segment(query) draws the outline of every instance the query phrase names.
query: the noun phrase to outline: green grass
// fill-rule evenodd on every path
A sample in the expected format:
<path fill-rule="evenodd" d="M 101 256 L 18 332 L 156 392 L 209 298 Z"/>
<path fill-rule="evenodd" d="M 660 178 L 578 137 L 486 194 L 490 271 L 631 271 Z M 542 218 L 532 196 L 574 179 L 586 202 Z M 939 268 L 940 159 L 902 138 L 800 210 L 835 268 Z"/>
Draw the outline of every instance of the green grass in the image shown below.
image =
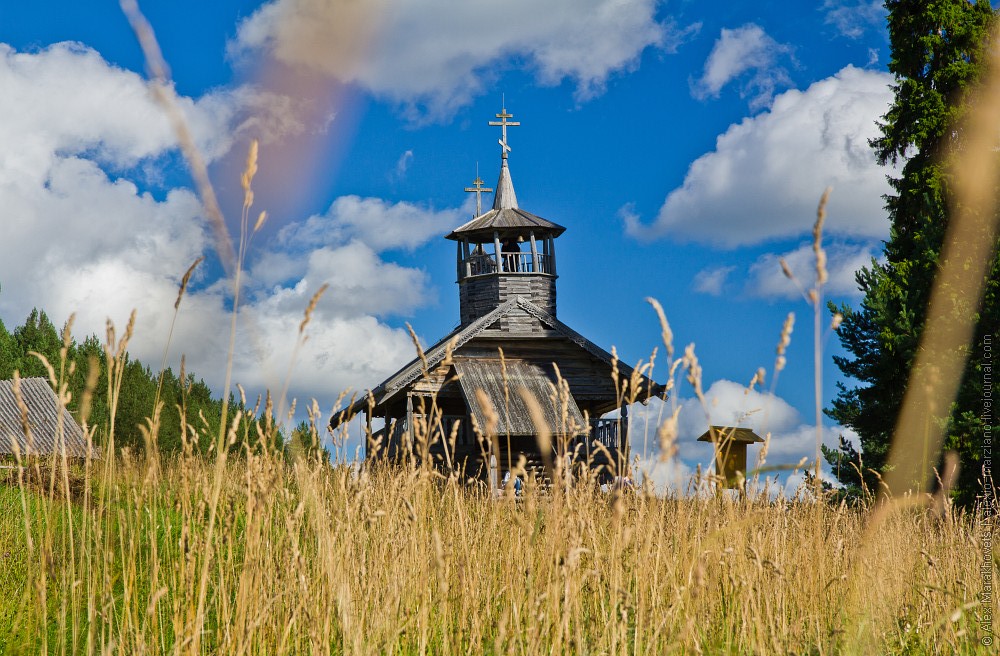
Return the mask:
<path fill-rule="evenodd" d="M 98 653 L 110 648 L 123 653 L 557 653 L 891 653 L 896 654 L 985 653 L 971 607 L 980 583 L 974 552 L 977 531 L 970 517 L 939 518 L 923 509 L 893 513 L 862 550 L 869 512 L 822 504 L 710 497 L 686 499 L 604 495 L 583 487 L 564 494 L 532 491 L 520 502 L 493 499 L 481 491 L 427 472 L 387 469 L 357 475 L 347 467 L 332 468 L 317 461 L 290 464 L 277 455 L 260 455 L 228 463 L 223 467 L 214 532 L 209 530 L 216 464 L 195 456 L 158 463 L 115 462 L 111 484 L 97 478 L 90 507 L 79 498 L 71 504 L 26 490 L 35 547 L 26 545 L 20 489 L 0 487 L 0 653 Z M 207 575 L 203 615 L 197 614 L 201 575 Z M 75 568 L 70 568 L 68 516 L 72 518 Z"/>

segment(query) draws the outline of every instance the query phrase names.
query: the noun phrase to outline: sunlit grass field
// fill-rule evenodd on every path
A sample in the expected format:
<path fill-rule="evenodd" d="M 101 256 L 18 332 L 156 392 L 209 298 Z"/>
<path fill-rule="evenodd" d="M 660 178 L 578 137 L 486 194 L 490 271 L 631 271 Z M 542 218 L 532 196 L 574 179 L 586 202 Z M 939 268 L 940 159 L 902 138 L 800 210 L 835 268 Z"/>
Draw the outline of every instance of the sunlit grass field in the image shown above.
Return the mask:
<path fill-rule="evenodd" d="M 326 460 L 251 449 L 213 461 L 197 455 L 109 458 L 98 464 L 69 502 L 60 478 L 0 486 L 0 653 L 252 653 L 617 654 L 990 653 L 978 628 L 981 532 L 968 514 L 938 515 L 919 506 L 889 514 L 872 527 L 872 510 L 798 500 L 703 495 L 683 498 L 600 492 L 590 485 L 542 490 L 529 486 L 522 498 L 496 498 L 485 490 L 416 466 L 330 466 Z"/>

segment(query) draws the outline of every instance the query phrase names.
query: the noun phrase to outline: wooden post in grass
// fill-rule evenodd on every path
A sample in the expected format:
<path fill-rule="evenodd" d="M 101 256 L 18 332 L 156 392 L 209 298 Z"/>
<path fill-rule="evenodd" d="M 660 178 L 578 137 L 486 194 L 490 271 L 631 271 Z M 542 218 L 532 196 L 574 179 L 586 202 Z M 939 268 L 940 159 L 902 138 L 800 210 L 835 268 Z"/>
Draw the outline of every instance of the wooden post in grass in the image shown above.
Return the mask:
<path fill-rule="evenodd" d="M 723 488 L 745 490 L 746 474 L 747 446 L 754 443 L 761 443 L 765 441 L 750 429 L 724 426 L 711 426 L 709 430 L 699 437 L 698 441 L 714 443 L 715 451 L 716 473 L 720 480 L 720 484 Z"/>

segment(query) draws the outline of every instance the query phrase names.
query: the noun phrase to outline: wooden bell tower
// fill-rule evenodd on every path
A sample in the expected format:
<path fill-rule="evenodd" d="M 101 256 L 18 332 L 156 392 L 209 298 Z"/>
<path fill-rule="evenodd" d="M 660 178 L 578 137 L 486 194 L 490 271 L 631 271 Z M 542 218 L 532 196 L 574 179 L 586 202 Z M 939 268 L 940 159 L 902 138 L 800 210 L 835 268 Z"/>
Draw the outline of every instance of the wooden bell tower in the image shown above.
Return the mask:
<path fill-rule="evenodd" d="M 556 240 L 566 228 L 521 209 L 515 193 L 508 162 L 507 128 L 519 125 L 504 108 L 490 124 L 501 128 L 501 167 L 495 189 L 486 188 L 479 175 L 465 191 L 477 194 L 476 215 L 446 236 L 456 243 L 456 270 L 460 301 L 460 325 L 330 419 L 333 429 L 360 413 L 366 414 L 366 457 L 430 459 L 436 465 L 497 487 L 499 476 L 509 472 L 513 478 L 533 475 L 552 483 L 557 463 L 575 471 L 588 470 L 604 483 L 629 475 L 628 398 L 643 402 L 665 393 L 664 387 L 636 371 L 556 318 Z M 483 212 L 482 193 L 494 191 L 492 207 Z M 538 439 L 542 428 L 550 435 L 548 447 Z M 372 419 L 380 420 L 383 427 L 372 430 Z"/>
<path fill-rule="evenodd" d="M 447 237 L 457 243 L 457 280 L 460 290 L 460 311 L 461 325 L 468 325 L 514 297 L 523 297 L 552 316 L 556 316 L 556 277 L 555 238 L 564 232 L 565 228 L 521 209 L 518 204 L 508 164 L 507 128 L 521 123 L 507 120 L 514 117 L 504 108 L 489 125 L 502 127 L 502 160 L 492 208 L 485 213 L 481 212 L 480 193 L 491 190 L 483 187 L 478 175 L 473 187 L 467 187 L 465 191 L 477 194 L 477 215 L 470 221 L 451 232 Z"/>

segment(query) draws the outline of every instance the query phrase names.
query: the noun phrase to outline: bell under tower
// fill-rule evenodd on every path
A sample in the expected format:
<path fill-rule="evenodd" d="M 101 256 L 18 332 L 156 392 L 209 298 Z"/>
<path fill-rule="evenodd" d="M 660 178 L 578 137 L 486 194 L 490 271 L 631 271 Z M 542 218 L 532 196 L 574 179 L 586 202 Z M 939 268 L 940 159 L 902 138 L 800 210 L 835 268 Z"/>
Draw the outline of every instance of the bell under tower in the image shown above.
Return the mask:
<path fill-rule="evenodd" d="M 483 181 L 478 176 L 473 186 L 465 190 L 477 194 L 477 215 L 470 221 L 451 232 L 445 237 L 457 242 L 457 281 L 459 285 L 461 325 L 466 326 L 511 299 L 520 295 L 551 315 L 556 317 L 556 272 L 555 239 L 564 232 L 565 228 L 519 208 L 508 164 L 507 128 L 521 123 L 507 120 L 514 117 L 504 108 L 489 125 L 501 127 L 501 168 L 495 190 L 482 187 Z M 480 201 L 481 193 L 494 190 L 494 201 L 491 209 L 483 213 Z"/>

